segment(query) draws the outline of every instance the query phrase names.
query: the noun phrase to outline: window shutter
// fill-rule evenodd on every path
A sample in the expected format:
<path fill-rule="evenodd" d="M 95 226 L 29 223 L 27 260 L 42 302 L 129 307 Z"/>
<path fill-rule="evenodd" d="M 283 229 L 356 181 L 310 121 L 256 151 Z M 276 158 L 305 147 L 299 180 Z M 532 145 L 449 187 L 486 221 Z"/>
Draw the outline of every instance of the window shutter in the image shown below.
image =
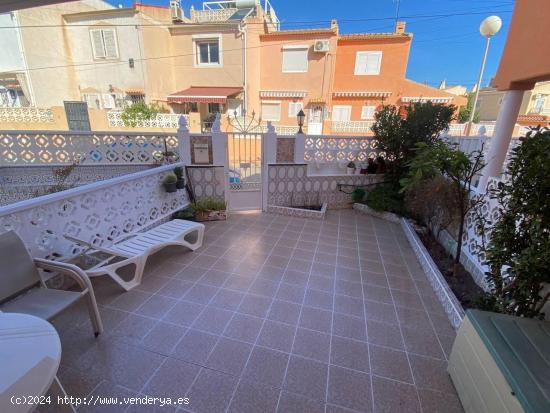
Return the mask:
<path fill-rule="evenodd" d="M 114 97 L 110 94 L 103 94 L 103 107 L 109 109 L 111 109 L 115 107 L 115 102 Z"/>
<path fill-rule="evenodd" d="M 91 30 L 90 32 L 92 47 L 93 54 L 94 58 L 98 59 L 101 58 L 105 58 L 105 52 L 103 47 L 102 34 L 100 29 L 95 29 L 97 30 Z"/>
<path fill-rule="evenodd" d="M 307 72 L 308 68 L 308 58 L 307 60 L 308 48 L 301 48 L 299 49 L 283 49 L 283 65 L 282 72 Z"/>
<path fill-rule="evenodd" d="M 354 75 L 378 75 L 380 72 L 382 53 L 381 51 L 374 51 L 372 52 L 357 52 L 356 56 L 355 69 Z"/>
<path fill-rule="evenodd" d="M 373 119 L 374 117 L 375 110 L 375 106 L 369 105 L 365 105 L 367 106 L 362 106 L 361 117 L 361 119 Z"/>
<path fill-rule="evenodd" d="M 351 116 L 351 107 L 347 106 L 334 106 L 333 109 L 332 120 L 335 121 L 349 121 Z"/>
<path fill-rule="evenodd" d="M 280 120 L 280 103 L 268 102 L 262 102 L 262 119 L 268 121 L 276 121 Z"/>
<path fill-rule="evenodd" d="M 105 50 L 105 58 L 117 58 L 118 54 L 116 38 L 115 29 L 103 29 L 102 31 Z"/>
<path fill-rule="evenodd" d="M 290 117 L 296 117 L 299 111 L 303 109 L 303 103 L 301 102 L 289 102 L 289 106 L 288 115 Z"/>

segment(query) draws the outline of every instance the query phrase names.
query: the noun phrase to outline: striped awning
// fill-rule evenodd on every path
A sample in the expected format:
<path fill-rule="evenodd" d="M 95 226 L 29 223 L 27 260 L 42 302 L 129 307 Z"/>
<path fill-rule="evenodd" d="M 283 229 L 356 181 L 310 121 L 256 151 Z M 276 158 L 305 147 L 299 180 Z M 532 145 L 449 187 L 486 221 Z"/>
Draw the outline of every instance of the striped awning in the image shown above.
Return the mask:
<path fill-rule="evenodd" d="M 432 101 L 430 102 L 437 103 L 446 103 L 451 102 L 453 98 L 451 97 L 434 97 L 414 96 L 403 96 L 402 98 L 401 96 L 401 101 L 406 103 L 425 102 Z"/>
<path fill-rule="evenodd" d="M 238 87 L 205 87 L 192 87 L 172 94 L 167 97 L 168 103 L 183 103 L 187 102 L 202 103 L 225 103 L 228 97 L 230 97 L 242 92 L 242 88 Z"/>
<path fill-rule="evenodd" d="M 290 90 L 261 90 L 260 93 L 260 97 L 264 97 L 283 98 L 287 97 L 290 98 L 302 98 L 306 96 L 307 95 L 307 91 Z"/>
<path fill-rule="evenodd" d="M 140 88 L 130 88 L 126 90 L 126 94 L 131 95 L 145 95 L 145 93 L 144 89 Z"/>
<path fill-rule="evenodd" d="M 386 97 L 390 96 L 393 92 L 383 91 L 336 91 L 332 93 L 336 97 Z"/>

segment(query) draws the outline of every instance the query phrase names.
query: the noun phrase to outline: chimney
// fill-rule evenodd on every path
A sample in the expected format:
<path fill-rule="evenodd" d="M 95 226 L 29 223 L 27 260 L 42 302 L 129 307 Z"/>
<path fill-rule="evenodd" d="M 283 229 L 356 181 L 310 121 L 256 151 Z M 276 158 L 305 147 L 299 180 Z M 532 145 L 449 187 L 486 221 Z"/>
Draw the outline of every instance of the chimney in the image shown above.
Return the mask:
<path fill-rule="evenodd" d="M 404 34 L 405 32 L 406 22 L 402 21 L 397 21 L 396 24 L 395 29 L 395 33 L 398 34 Z"/>
<path fill-rule="evenodd" d="M 332 19 L 331 22 L 331 29 L 333 29 L 334 30 L 336 34 L 338 34 L 338 30 L 339 30 L 338 24 L 336 19 Z"/>

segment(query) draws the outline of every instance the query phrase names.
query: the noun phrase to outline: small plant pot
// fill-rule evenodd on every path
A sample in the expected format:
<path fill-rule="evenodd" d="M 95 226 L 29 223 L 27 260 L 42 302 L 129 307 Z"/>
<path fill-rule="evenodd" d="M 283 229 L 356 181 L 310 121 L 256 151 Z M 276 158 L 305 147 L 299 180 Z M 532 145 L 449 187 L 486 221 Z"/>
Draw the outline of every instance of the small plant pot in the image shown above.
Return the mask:
<path fill-rule="evenodd" d="M 176 181 L 176 188 L 179 189 L 184 189 L 185 187 L 185 181 L 183 179 Z"/>
<path fill-rule="evenodd" d="M 365 175 L 367 174 L 367 170 L 366 168 L 362 168 L 360 171 L 360 174 Z"/>
<path fill-rule="evenodd" d="M 163 185 L 167 193 L 170 193 L 177 192 L 177 183 L 164 183 Z"/>
<path fill-rule="evenodd" d="M 195 215 L 195 220 L 199 222 L 209 221 L 226 220 L 227 218 L 227 214 L 226 210 L 219 210 L 217 211 L 204 211 L 196 212 Z"/>
<path fill-rule="evenodd" d="M 350 167 L 346 168 L 347 175 L 354 175 L 355 173 L 355 168 L 348 168 Z"/>

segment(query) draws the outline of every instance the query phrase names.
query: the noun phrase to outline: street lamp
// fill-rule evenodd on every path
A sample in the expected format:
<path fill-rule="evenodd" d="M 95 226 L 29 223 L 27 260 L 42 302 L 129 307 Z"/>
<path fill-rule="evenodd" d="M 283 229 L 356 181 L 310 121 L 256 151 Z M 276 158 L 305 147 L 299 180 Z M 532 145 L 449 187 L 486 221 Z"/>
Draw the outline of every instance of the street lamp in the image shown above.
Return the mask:
<path fill-rule="evenodd" d="M 481 84 L 490 42 L 491 37 L 495 35 L 501 29 L 502 25 L 502 20 L 497 16 L 489 16 L 483 20 L 479 28 L 481 35 L 485 37 L 486 41 L 484 53 L 482 61 L 475 95 L 466 132 L 466 136 L 469 136 L 471 129 L 475 113 L 478 98 L 481 87 Z"/>
<path fill-rule="evenodd" d="M 298 112 L 297 117 L 297 119 L 299 128 L 298 133 L 303 134 L 303 132 L 302 128 L 304 124 L 305 116 L 306 116 L 302 109 Z"/>

